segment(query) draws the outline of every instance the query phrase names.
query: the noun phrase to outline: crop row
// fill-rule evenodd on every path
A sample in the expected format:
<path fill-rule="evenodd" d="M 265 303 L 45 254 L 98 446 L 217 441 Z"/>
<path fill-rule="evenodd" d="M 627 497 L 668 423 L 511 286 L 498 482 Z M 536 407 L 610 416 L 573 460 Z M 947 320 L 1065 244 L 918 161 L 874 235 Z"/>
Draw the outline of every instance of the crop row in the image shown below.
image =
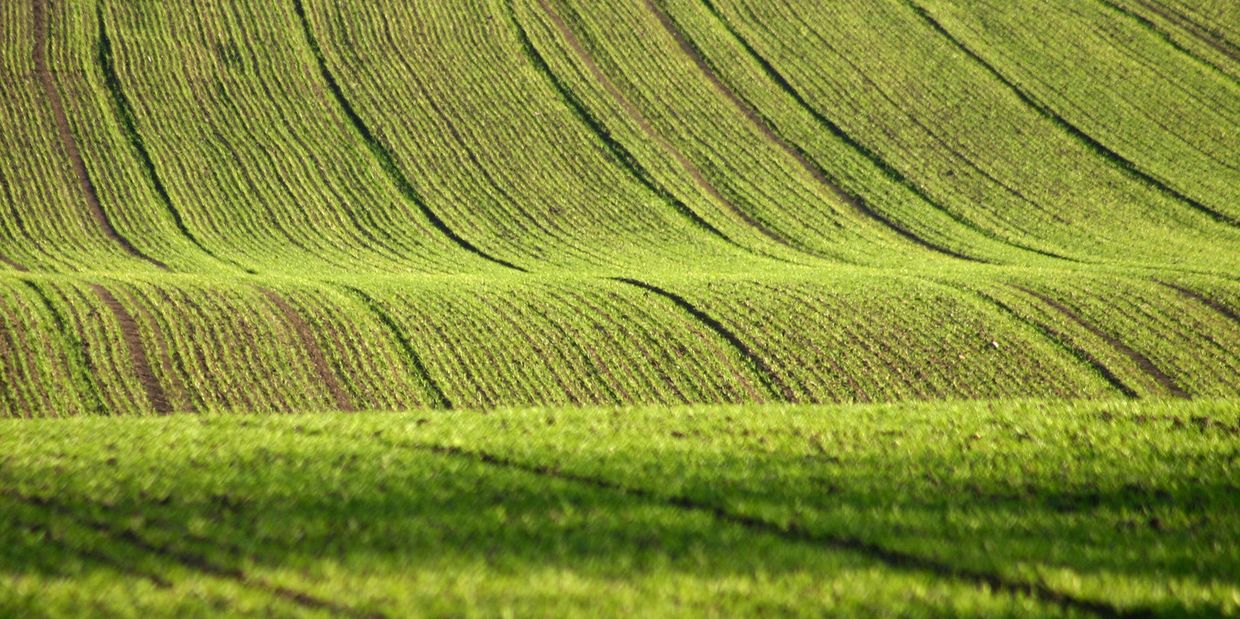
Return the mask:
<path fill-rule="evenodd" d="M 1054 279 L 1006 276 L 987 281 L 945 276 L 939 284 L 892 277 L 671 279 L 667 280 L 531 279 L 376 280 L 329 284 L 258 280 L 232 283 L 183 276 L 91 278 L 33 276 L 4 278 L 0 304 L 0 369 L 4 374 L 0 405 L 5 416 L 146 413 L 212 410 L 374 409 L 706 402 L 813 402 L 915 399 L 1130 395 L 1235 396 L 1240 365 L 1235 286 L 1212 281 L 1152 283 L 1074 275 Z"/>

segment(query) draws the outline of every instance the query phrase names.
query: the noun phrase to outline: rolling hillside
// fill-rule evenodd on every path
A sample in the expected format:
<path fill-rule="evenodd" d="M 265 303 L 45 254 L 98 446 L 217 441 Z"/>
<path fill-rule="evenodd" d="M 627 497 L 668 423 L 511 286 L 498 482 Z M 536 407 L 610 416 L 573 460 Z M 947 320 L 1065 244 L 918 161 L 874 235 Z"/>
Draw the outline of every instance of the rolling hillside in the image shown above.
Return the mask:
<path fill-rule="evenodd" d="M 585 614 L 602 599 L 609 614 L 1000 615 L 1211 615 L 1240 609 L 1240 589 L 1220 576 L 1240 566 L 1234 435 L 1240 384 L 1240 5 L 1232 0 L 627 0 L 366 0 L 4 0 L 0 17 L 0 418 L 114 417 L 118 419 L 5 420 L 0 443 L 1 613 L 206 614 L 400 616 L 406 614 Z M 854 474 L 820 477 L 782 423 L 856 445 Z M 972 453 L 959 423 L 997 424 L 1006 434 Z M 702 439 L 684 450 L 640 440 L 645 433 Z M 1143 528 L 1132 554 L 1104 556 L 1133 527 Z M 291 491 L 322 479 L 339 504 Z M 908 420 L 910 453 L 880 446 Z M 381 514 L 341 533 L 330 530 L 371 505 Z M 397 560 L 420 551 L 440 554 L 406 575 Z M 1151 437 L 1147 416 L 1192 430 Z M 403 471 L 392 483 L 418 492 L 384 493 L 389 464 Z M 1030 478 L 1025 485 L 984 472 L 987 465 Z M 254 419 L 249 413 L 360 413 Z M 1125 453 L 1148 480 L 1117 471 Z M 331 462 L 363 462 L 336 479 Z M 392 514 L 415 507 L 423 517 L 405 523 Z M 623 410 L 635 425 L 605 426 Z M 129 444 L 121 465 L 107 451 Z M 616 442 L 590 442 L 593 427 Z"/>

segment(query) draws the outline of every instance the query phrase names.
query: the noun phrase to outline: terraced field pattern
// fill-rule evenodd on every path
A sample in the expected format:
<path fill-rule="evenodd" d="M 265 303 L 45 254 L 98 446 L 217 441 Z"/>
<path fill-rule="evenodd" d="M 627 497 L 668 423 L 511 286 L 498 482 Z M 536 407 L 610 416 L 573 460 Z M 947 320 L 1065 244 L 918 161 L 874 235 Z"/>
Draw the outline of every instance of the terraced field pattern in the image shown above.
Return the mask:
<path fill-rule="evenodd" d="M 0 5 L 0 493 L 0 614 L 16 616 L 1210 616 L 1240 614 L 1240 4 L 1233 0 L 237 0 L 1 0 Z"/>

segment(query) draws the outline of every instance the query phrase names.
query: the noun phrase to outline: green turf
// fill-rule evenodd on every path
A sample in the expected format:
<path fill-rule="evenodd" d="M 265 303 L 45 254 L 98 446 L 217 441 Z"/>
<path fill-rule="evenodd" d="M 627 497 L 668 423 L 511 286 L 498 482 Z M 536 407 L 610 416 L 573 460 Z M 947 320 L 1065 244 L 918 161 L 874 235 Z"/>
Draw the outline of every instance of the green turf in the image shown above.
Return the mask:
<path fill-rule="evenodd" d="M 1240 410 L 1233 401 L 1140 404 L 1106 400 L 1070 403 L 1036 401 L 813 407 L 542 408 L 491 412 L 387 413 L 7 421 L 0 430 L 0 509 L 5 520 L 0 606 L 15 614 L 25 608 L 56 616 L 101 612 L 123 615 L 256 614 L 685 615 L 1039 616 L 1120 613 L 1202 616 L 1237 612 L 1240 521 L 1236 439 Z"/>

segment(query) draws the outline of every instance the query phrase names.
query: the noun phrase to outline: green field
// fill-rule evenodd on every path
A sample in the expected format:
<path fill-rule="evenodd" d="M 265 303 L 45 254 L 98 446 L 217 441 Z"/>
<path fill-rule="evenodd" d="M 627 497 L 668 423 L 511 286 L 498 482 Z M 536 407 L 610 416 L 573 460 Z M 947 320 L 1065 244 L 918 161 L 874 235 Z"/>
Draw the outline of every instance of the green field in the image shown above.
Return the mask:
<path fill-rule="evenodd" d="M 1233 0 L 450 0 L 201 0 L 7 0 L 0 3 L 0 420 L 0 614 L 20 616 L 349 615 L 959 615 L 1204 616 L 1240 613 L 1240 469 L 1240 5 Z"/>

